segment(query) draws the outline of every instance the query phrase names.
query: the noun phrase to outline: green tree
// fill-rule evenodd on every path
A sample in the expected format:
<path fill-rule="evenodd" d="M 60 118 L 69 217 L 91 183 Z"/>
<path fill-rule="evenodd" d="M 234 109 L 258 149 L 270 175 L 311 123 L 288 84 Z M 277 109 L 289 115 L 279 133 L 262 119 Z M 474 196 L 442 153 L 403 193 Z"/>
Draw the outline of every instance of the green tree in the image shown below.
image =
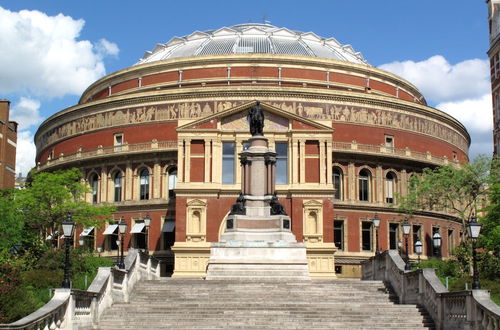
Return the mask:
<path fill-rule="evenodd" d="M 492 159 L 482 155 L 475 158 L 472 162 L 463 164 L 459 167 L 452 165 L 443 166 L 432 169 L 428 168 L 424 169 L 423 174 L 412 176 L 409 183 L 409 193 L 405 196 L 399 198 L 398 208 L 400 212 L 411 216 L 416 212 L 420 210 L 433 210 L 437 211 L 446 210 L 450 211 L 460 219 L 464 228 L 470 218 L 481 206 L 484 201 L 488 201 L 493 187 L 498 184 L 499 176 L 500 164 L 497 159 Z"/>
<path fill-rule="evenodd" d="M 478 246 L 483 248 L 489 251 L 494 251 L 497 257 L 500 257 L 500 182 L 492 185 L 491 189 L 489 205 L 483 210 L 486 215 L 479 220 L 483 224 L 480 237 L 479 239 Z"/>
<path fill-rule="evenodd" d="M 82 183 L 82 174 L 78 169 L 74 168 L 66 171 L 46 172 L 32 173 L 30 182 L 26 189 L 19 191 L 16 195 L 16 206 L 20 217 L 28 226 L 42 237 L 48 232 L 55 232 L 60 230 L 61 224 L 67 217 L 68 212 L 71 213 L 76 224 L 86 227 L 91 226 L 100 227 L 101 224 L 110 219 L 111 215 L 115 210 L 115 207 L 104 205 L 96 205 L 87 203 L 84 199 L 85 193 L 89 191 L 88 187 Z"/>
<path fill-rule="evenodd" d="M 15 190 L 5 190 L 0 192 L 0 251 L 6 250 L 9 251 L 17 246 L 23 241 L 24 223 L 23 219 L 19 217 L 15 205 Z"/>

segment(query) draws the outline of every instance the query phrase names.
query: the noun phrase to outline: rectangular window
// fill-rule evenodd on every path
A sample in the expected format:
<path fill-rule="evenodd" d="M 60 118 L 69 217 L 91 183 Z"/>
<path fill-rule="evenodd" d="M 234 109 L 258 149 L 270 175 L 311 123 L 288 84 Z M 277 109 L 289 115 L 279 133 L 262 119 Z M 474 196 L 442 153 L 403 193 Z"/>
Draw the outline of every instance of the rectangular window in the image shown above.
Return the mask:
<path fill-rule="evenodd" d="M 398 248 L 399 228 L 399 224 L 395 223 L 390 223 L 389 226 L 389 249 L 394 250 L 395 250 Z"/>
<path fill-rule="evenodd" d="M 339 220 L 335 220 L 334 223 L 334 243 L 338 250 L 344 250 L 344 221 Z"/>
<path fill-rule="evenodd" d="M 223 142 L 223 148 L 222 181 L 223 184 L 234 184 L 235 180 L 235 142 Z"/>
<path fill-rule="evenodd" d="M 394 146 L 394 136 L 390 135 L 385 135 L 385 144 L 386 148 L 391 148 L 391 150 Z"/>
<path fill-rule="evenodd" d="M 437 247 L 434 244 L 434 234 L 438 233 L 439 235 L 440 233 L 440 228 L 436 227 L 432 227 L 432 231 L 431 242 L 433 248 L 432 249 L 433 253 L 432 254 L 433 256 L 440 257 L 441 255 L 441 253 L 442 243 L 441 246 Z M 442 242 L 441 240 L 440 244 Z"/>
<path fill-rule="evenodd" d="M 277 155 L 276 162 L 276 184 L 288 184 L 288 143 L 284 142 L 277 142 L 275 146 Z"/>
<path fill-rule="evenodd" d="M 122 150 L 123 138 L 123 133 L 118 133 L 114 134 L 114 150 L 116 151 L 120 151 Z"/>
<path fill-rule="evenodd" d="M 333 185 L 335 190 L 334 195 L 334 199 L 336 199 L 340 200 L 342 197 L 342 173 L 339 168 L 334 168 L 333 171 Z"/>
<path fill-rule="evenodd" d="M 419 240 L 422 242 L 421 233 L 421 226 L 419 225 L 413 225 L 412 229 L 413 235 L 413 244 Z"/>
<path fill-rule="evenodd" d="M 448 232 L 447 240 L 448 252 L 448 256 L 452 252 L 455 246 L 454 241 L 454 231 L 451 229 L 449 229 Z"/>
<path fill-rule="evenodd" d="M 362 250 L 365 251 L 372 251 L 372 222 L 362 222 Z"/>
<path fill-rule="evenodd" d="M 368 177 L 360 177 L 359 180 L 359 200 L 362 201 L 368 201 L 368 191 L 369 187 L 368 182 Z"/>

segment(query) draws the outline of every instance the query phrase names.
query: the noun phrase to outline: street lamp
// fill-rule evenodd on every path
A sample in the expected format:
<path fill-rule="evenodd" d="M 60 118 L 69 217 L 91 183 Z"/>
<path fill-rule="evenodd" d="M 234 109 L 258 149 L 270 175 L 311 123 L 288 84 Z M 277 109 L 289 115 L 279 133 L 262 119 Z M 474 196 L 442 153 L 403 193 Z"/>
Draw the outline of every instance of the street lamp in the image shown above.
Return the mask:
<path fill-rule="evenodd" d="M 149 215 L 147 214 L 144 219 L 144 223 L 146 228 L 146 247 L 145 252 L 149 254 L 148 248 L 149 244 L 149 228 L 151 223 L 151 219 Z"/>
<path fill-rule="evenodd" d="M 405 218 L 402 226 L 403 232 L 403 234 L 405 238 L 405 251 L 406 259 L 405 270 L 410 270 L 410 263 L 408 249 L 408 242 L 411 226 L 408 222 L 408 220 L 409 219 Z"/>
<path fill-rule="evenodd" d="M 470 220 L 467 226 L 468 237 L 472 240 L 472 250 L 473 270 L 473 274 L 472 289 L 480 289 L 480 285 L 477 267 L 476 242 L 479 236 L 482 225 L 477 222 L 477 218 L 473 215 Z"/>
<path fill-rule="evenodd" d="M 420 257 L 423 251 L 423 245 L 421 241 L 419 240 L 418 239 L 415 243 L 415 253 L 417 254 L 418 258 L 418 263 L 420 263 Z"/>
<path fill-rule="evenodd" d="M 65 255 L 64 276 L 62 286 L 64 288 L 70 288 L 71 286 L 69 275 L 71 265 L 70 264 L 69 253 L 70 243 L 73 237 L 74 230 L 75 228 L 75 224 L 72 220 L 72 215 L 68 211 L 67 221 L 62 222 L 62 226 L 64 235 L 65 245 Z"/>
<path fill-rule="evenodd" d="M 379 238 L 378 231 L 380 223 L 380 218 L 379 218 L 377 213 L 375 213 L 374 217 L 372 220 L 374 226 L 376 231 L 376 254 L 379 254 Z"/>
<path fill-rule="evenodd" d="M 442 239 L 440 234 L 438 233 L 440 232 L 437 232 L 433 234 L 433 247 L 435 248 L 437 257 L 439 258 L 441 254 L 441 247 Z"/>
<path fill-rule="evenodd" d="M 119 230 L 120 235 L 121 235 L 120 239 L 121 245 L 121 252 L 120 259 L 118 264 L 118 268 L 121 269 L 125 269 L 124 258 L 124 238 L 127 228 L 127 224 L 125 221 L 124 215 L 123 217 L 122 215 L 120 223 L 118 224 Z"/>

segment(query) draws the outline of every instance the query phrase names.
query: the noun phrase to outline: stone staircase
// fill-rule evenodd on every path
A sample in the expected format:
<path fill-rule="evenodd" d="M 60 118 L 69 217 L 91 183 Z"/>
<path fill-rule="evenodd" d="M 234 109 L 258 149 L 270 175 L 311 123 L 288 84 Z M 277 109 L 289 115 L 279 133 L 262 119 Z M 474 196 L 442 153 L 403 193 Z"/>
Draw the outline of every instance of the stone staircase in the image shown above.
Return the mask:
<path fill-rule="evenodd" d="M 226 280 L 176 279 L 167 278 L 137 283 L 131 296 L 130 303 L 117 303 L 103 313 L 98 329 L 426 329 L 433 328 L 432 322 L 425 312 L 415 305 L 399 305 L 391 302 L 384 284 L 379 281 L 364 281 L 347 279 L 298 281 L 260 281 Z"/>

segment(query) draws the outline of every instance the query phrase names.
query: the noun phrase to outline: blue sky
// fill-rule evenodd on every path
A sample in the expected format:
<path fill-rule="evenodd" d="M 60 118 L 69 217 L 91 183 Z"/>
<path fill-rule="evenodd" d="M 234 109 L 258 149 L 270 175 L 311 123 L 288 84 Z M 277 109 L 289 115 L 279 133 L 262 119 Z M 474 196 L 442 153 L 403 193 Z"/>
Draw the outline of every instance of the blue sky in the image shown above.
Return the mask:
<path fill-rule="evenodd" d="M 351 44 L 356 51 L 360 51 L 370 64 L 393 72 L 406 78 L 422 91 L 431 105 L 451 114 L 464 123 L 472 136 L 471 156 L 492 151 L 491 125 L 491 99 L 489 95 L 489 72 L 486 52 L 488 48 L 487 7 L 483 0 L 413 0 L 305 1 L 175 1 L 69 1 L 0 1 L 0 98 L 11 99 L 11 116 L 20 123 L 18 150 L 18 171 L 25 173 L 34 163 L 34 147 L 31 142 L 34 132 L 43 119 L 64 108 L 76 104 L 80 94 L 86 86 L 103 75 L 128 67 L 140 59 L 146 50 L 152 50 L 157 43 L 164 43 L 174 36 L 184 36 L 196 30 L 215 29 L 240 23 L 269 21 L 274 25 L 307 32 L 311 31 L 323 37 L 333 37 L 345 44 Z"/>

